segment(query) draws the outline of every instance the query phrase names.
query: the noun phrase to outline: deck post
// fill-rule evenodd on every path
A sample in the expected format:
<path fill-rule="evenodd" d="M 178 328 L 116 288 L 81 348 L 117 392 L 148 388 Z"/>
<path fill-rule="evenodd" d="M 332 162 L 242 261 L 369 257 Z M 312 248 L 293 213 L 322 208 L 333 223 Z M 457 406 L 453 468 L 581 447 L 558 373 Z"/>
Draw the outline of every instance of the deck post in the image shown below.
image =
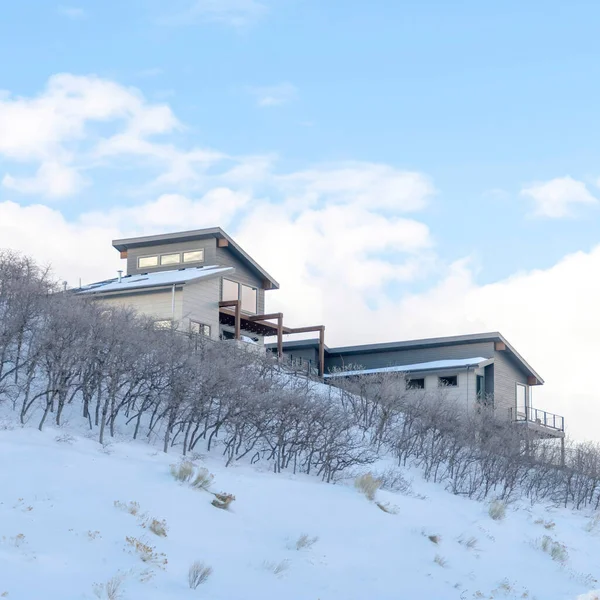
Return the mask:
<path fill-rule="evenodd" d="M 318 372 L 320 377 L 323 377 L 325 368 L 324 359 L 325 335 L 325 326 L 321 326 L 319 334 L 319 368 Z"/>
<path fill-rule="evenodd" d="M 277 319 L 277 352 L 278 358 L 280 361 L 283 357 L 283 313 L 279 313 Z"/>
<path fill-rule="evenodd" d="M 235 306 L 235 339 L 240 341 L 241 337 L 241 304 L 240 300 L 237 300 Z"/>

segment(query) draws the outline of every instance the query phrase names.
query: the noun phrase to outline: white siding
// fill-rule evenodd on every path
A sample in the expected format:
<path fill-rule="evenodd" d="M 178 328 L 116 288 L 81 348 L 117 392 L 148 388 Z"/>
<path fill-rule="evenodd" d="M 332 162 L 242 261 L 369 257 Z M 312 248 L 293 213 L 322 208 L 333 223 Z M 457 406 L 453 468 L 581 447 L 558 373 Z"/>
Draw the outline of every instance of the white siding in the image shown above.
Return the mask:
<path fill-rule="evenodd" d="M 410 394 L 425 394 L 433 396 L 439 395 L 441 399 L 456 403 L 469 411 L 475 408 L 476 400 L 476 373 L 472 370 L 467 371 L 461 371 L 457 373 L 453 373 L 444 371 L 441 375 L 445 376 L 454 375 L 458 375 L 458 387 L 439 388 L 439 378 L 440 374 L 429 374 L 423 376 L 416 372 L 411 375 L 413 379 L 425 378 L 425 390 L 413 390 L 406 392 Z"/>
<path fill-rule="evenodd" d="M 112 305 L 133 307 L 139 314 L 146 314 L 157 319 L 171 319 L 173 316 L 172 291 L 167 291 L 155 292 L 145 291 L 136 294 L 118 295 L 106 297 L 102 297 L 101 301 Z M 174 317 L 176 322 L 182 321 L 182 301 L 183 295 L 181 289 L 175 291 L 175 312 Z"/>

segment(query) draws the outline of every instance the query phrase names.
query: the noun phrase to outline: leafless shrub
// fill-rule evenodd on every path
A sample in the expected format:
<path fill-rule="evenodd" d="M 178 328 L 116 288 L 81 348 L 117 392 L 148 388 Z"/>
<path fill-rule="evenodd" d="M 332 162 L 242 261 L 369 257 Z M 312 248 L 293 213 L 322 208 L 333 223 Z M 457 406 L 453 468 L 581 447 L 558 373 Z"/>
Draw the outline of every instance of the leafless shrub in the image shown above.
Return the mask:
<path fill-rule="evenodd" d="M 197 589 L 201 584 L 205 583 L 213 572 L 212 567 L 205 565 L 203 562 L 197 561 L 190 566 L 188 573 L 188 581 L 190 589 Z"/>
<path fill-rule="evenodd" d="M 93 585 L 93 591 L 97 598 L 104 600 L 118 600 L 122 598 L 121 589 L 125 578 L 123 574 L 118 574 L 109 579 L 106 583 L 97 583 Z"/>
<path fill-rule="evenodd" d="M 296 549 L 299 550 L 305 549 L 309 549 L 319 540 L 318 536 L 311 537 L 306 534 L 302 534 L 298 539 L 295 544 Z"/>
<path fill-rule="evenodd" d="M 71 435 L 67 433 L 55 437 L 55 441 L 61 443 L 70 444 L 68 445 L 74 444 L 72 443 L 76 441 L 76 438 Z"/>
<path fill-rule="evenodd" d="M 372 473 L 368 472 L 356 478 L 354 483 L 357 490 L 364 494 L 370 501 L 374 500 L 376 492 L 381 486 L 381 480 L 375 478 Z"/>
<path fill-rule="evenodd" d="M 375 473 L 374 476 L 381 481 L 381 489 L 399 493 L 410 496 L 413 495 L 412 488 L 412 483 L 406 479 L 402 472 L 396 468 L 389 468 L 382 472 Z"/>
<path fill-rule="evenodd" d="M 494 520 L 498 521 L 504 519 L 506 515 L 506 505 L 502 502 L 497 500 L 492 502 L 491 502 L 488 508 L 488 513 L 490 517 Z"/>

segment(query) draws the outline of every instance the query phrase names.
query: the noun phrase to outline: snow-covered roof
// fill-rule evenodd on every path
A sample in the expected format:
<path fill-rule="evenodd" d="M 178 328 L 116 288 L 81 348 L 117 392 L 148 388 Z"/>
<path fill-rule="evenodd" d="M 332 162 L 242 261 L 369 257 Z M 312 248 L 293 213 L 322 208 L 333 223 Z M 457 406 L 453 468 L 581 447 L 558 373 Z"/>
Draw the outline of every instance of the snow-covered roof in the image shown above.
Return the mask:
<path fill-rule="evenodd" d="M 470 367 L 480 367 L 492 363 L 493 359 L 478 357 L 472 358 L 444 360 L 433 361 L 422 363 L 392 366 L 370 369 L 364 369 L 352 371 L 343 371 L 324 375 L 324 377 L 340 377 L 390 372 L 398 372 L 403 373 L 408 372 L 413 373 L 423 371 L 432 371 L 458 369 L 462 369 Z"/>
<path fill-rule="evenodd" d="M 233 267 L 221 267 L 217 265 L 196 267 L 134 275 L 123 276 L 120 282 L 117 278 L 90 284 L 82 287 L 74 292 L 79 294 L 102 293 L 134 290 L 152 287 L 186 283 L 194 281 L 198 279 L 207 278 L 234 271 Z"/>

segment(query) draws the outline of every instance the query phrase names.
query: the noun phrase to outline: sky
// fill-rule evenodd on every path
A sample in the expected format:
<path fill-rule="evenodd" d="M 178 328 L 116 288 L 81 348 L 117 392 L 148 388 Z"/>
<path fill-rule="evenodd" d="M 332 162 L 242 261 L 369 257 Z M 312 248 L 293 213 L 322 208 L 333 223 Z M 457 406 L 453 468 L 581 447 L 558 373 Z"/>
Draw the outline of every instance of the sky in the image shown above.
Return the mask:
<path fill-rule="evenodd" d="M 313 0 L 104 0 L 61 4 L 46 0 L 23 0 L 0 8 L 0 173 L 0 246 L 17 249 L 48 265 L 70 285 L 111 277 L 121 265 L 112 238 L 221 225 L 281 283 L 281 290 L 269 293 L 267 309 L 284 311 L 292 326 L 325 322 L 329 346 L 500 330 L 547 382 L 535 392 L 534 405 L 566 416 L 570 434 L 599 441 L 600 403 L 595 380 L 600 300 L 600 120 L 598 116 L 600 38 L 596 32 L 600 6 L 590 1 L 482 2 Z"/>

